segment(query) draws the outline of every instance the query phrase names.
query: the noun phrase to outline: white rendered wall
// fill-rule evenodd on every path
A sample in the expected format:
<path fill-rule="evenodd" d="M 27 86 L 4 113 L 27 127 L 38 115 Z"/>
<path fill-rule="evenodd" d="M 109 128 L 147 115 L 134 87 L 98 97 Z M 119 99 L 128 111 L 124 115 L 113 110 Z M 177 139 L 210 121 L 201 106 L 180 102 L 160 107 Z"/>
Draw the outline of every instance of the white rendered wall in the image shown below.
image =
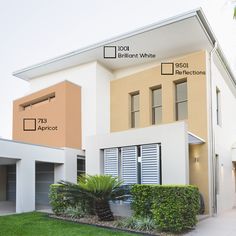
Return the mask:
<path fill-rule="evenodd" d="M 111 134 L 93 136 L 87 138 L 86 145 L 86 173 L 91 174 L 99 174 L 103 173 L 103 163 L 101 149 L 113 147 L 119 147 L 126 146 L 147 144 L 152 143 L 161 143 L 162 173 L 162 184 L 189 184 L 189 166 L 188 143 L 188 139 L 187 128 L 185 122 L 175 122 L 175 123 L 149 127 L 145 128 L 134 129 L 126 131 L 110 133 Z"/>
<path fill-rule="evenodd" d="M 109 133 L 110 131 L 110 82 L 113 78 L 114 77 L 112 73 L 98 63 L 97 65 L 96 82 L 97 80 L 96 90 L 97 92 L 96 99 L 97 117 L 96 124 L 97 130 L 96 128 L 96 133 L 99 134 Z"/>
<path fill-rule="evenodd" d="M 235 88 L 229 83 L 230 79 L 228 77 L 226 73 L 221 67 L 219 62 L 215 58 L 212 64 L 212 83 L 213 105 L 212 103 L 213 111 L 213 120 L 215 139 L 215 153 L 219 155 L 219 176 L 220 182 L 218 200 L 218 211 L 219 213 L 225 210 L 231 209 L 235 204 L 236 197 L 235 190 L 235 170 L 233 170 L 232 157 L 232 146 L 236 141 L 236 105 Z M 216 86 L 220 91 L 221 117 L 221 124 L 220 126 L 216 124 Z"/>
<path fill-rule="evenodd" d="M 82 149 L 84 149 L 85 143 L 85 137 L 99 133 L 105 133 L 109 132 L 110 128 L 110 79 L 112 78 L 112 74 L 102 66 L 96 62 L 92 62 L 87 64 L 86 64 L 53 73 L 40 77 L 30 80 L 30 93 L 32 93 L 56 84 L 66 80 L 78 85 L 82 88 L 82 130 Z"/>
<path fill-rule="evenodd" d="M 35 210 L 35 166 L 36 162 L 43 162 L 54 163 L 56 164 L 55 171 L 55 182 L 59 180 L 64 180 L 72 182 L 76 182 L 77 178 L 77 155 L 81 155 L 83 154 L 80 150 L 64 148 L 52 148 L 44 146 L 35 145 L 17 142 L 8 140 L 0 139 L 0 164 L 2 159 L 4 164 L 7 164 L 7 160 L 9 160 L 9 164 L 16 163 L 16 211 L 17 213 L 33 211 Z"/>

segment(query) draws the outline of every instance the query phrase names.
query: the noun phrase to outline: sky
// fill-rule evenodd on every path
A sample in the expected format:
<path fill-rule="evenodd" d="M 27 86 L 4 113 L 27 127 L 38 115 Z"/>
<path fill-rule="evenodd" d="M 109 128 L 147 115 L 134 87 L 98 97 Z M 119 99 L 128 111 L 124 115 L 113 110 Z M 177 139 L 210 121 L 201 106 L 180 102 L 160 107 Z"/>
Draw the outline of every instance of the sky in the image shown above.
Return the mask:
<path fill-rule="evenodd" d="M 233 5 L 227 0 L 85 0 L 8 0 L 0 0 L 0 81 L 0 137 L 4 138 L 11 139 L 12 127 L 12 101 L 29 93 L 29 84 L 22 80 L 12 76 L 13 71 L 17 70 L 54 57 L 127 32 L 135 29 L 176 15 L 197 8 L 202 7 L 223 50 L 233 70 L 236 72 L 236 20 L 233 20 Z"/>

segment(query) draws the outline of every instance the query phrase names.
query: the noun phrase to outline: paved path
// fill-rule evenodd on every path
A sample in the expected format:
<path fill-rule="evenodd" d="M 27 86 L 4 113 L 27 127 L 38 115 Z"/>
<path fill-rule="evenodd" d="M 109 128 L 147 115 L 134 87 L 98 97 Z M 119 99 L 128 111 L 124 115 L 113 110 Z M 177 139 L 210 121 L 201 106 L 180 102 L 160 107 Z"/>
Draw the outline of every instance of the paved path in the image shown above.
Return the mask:
<path fill-rule="evenodd" d="M 210 217 L 204 220 L 200 221 L 197 225 L 196 229 L 187 234 L 184 235 L 189 236 L 236 236 L 236 209 L 234 209 L 223 213 L 216 217 Z"/>

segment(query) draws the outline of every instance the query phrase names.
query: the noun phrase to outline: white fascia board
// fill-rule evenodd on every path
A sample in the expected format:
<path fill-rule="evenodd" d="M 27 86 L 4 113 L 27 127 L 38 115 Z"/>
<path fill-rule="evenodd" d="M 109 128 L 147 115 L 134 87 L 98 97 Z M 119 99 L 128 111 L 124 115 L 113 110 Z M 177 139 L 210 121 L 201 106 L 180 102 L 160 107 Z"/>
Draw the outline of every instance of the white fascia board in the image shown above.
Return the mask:
<path fill-rule="evenodd" d="M 217 39 L 212 30 L 209 23 L 206 18 L 201 8 L 196 9 L 192 10 L 176 16 L 158 22 L 138 29 L 118 36 L 89 46 L 68 53 L 40 63 L 31 66 L 17 71 L 13 72 L 13 76 L 29 81 L 31 79 L 30 76 L 27 76 L 27 72 L 41 68 L 50 66 L 50 64 L 57 63 L 62 60 L 72 58 L 72 57 L 80 54 L 82 58 L 82 53 L 91 52 L 97 49 L 102 46 L 111 44 L 124 39 L 130 38 L 136 35 L 144 33 L 158 28 L 163 27 L 176 22 L 190 18 L 195 16 L 198 20 L 198 21 L 206 35 L 213 49 L 216 42 L 218 43 Z M 226 59 L 220 46 L 217 46 L 217 54 L 224 65 L 225 69 L 229 75 L 236 88 L 236 79 L 232 70 L 229 65 L 228 61 Z M 96 60 L 96 58 L 91 58 L 91 60 Z"/>
<path fill-rule="evenodd" d="M 90 51 L 91 51 L 100 47 L 114 43 L 123 39 L 129 38 L 136 35 L 158 28 L 169 25 L 170 24 L 175 23 L 182 20 L 187 19 L 191 17 L 196 16 L 198 11 L 202 11 L 201 8 L 197 8 L 199 9 L 192 10 L 176 16 L 154 23 L 148 26 L 142 27 L 138 29 L 118 36 L 86 47 L 70 52 L 65 54 L 33 65 L 13 72 L 13 76 L 23 79 L 27 81 L 30 79 L 24 78 L 23 72 L 24 73 L 31 70 L 46 66 L 67 58 Z"/>
<path fill-rule="evenodd" d="M 234 74 L 225 56 L 221 47 L 218 42 L 216 37 L 207 19 L 202 10 L 203 9 L 199 9 L 196 13 L 197 13 L 197 18 L 202 27 L 208 38 L 210 43 L 212 44 L 212 48 L 214 48 L 215 44 L 217 43 L 216 53 L 218 57 L 222 63 L 224 67 L 224 68 L 229 76 L 235 87 L 236 87 L 236 79 Z"/>

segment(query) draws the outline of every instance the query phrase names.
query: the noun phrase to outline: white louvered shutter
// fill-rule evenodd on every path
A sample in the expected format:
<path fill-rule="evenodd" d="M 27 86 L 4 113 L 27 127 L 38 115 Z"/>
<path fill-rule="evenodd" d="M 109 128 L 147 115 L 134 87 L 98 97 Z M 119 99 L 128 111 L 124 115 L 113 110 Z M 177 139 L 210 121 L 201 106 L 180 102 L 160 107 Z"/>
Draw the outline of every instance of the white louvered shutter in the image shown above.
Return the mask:
<path fill-rule="evenodd" d="M 118 148 L 110 148 L 108 149 L 104 149 L 104 174 L 107 175 L 112 175 L 114 177 L 118 177 Z"/>
<path fill-rule="evenodd" d="M 141 166 L 141 183 L 144 184 L 160 184 L 160 148 L 158 144 L 149 144 L 147 145 L 142 145 L 141 148 L 141 155 L 142 159 Z"/>
<path fill-rule="evenodd" d="M 124 182 L 124 184 L 133 184 L 137 183 L 137 147 L 135 146 L 131 146 L 129 147 L 125 147 L 121 148 L 122 166 L 122 178 Z"/>

